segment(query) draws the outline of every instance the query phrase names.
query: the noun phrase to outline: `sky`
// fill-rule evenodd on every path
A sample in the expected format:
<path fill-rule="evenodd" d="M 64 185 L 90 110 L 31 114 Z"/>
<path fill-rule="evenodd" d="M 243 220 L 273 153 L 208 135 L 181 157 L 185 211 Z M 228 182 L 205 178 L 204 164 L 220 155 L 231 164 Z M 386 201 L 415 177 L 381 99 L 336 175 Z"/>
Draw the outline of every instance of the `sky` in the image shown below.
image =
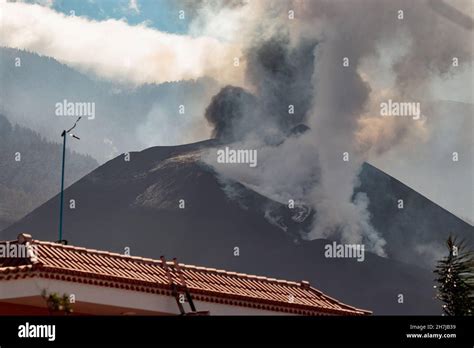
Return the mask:
<path fill-rule="evenodd" d="M 473 2 L 468 0 L 434 1 L 319 1 L 171 0 L 32 0 L 13 3 L 0 0 L 1 19 L 0 46 L 38 54 L 33 60 L 36 65 L 42 57 L 50 57 L 71 70 L 46 83 L 27 103 L 21 101 L 23 91 L 37 84 L 34 73 L 26 77 L 28 83 L 11 88 L 3 106 L 12 121 L 38 129 L 47 137 L 54 139 L 53 119 L 62 127 L 65 121 L 49 116 L 53 103 L 63 91 L 97 102 L 98 119 L 80 126 L 97 141 L 76 146 L 79 151 L 91 154 L 101 163 L 120 153 L 160 145 L 174 145 L 210 138 L 213 125 L 206 116 L 206 110 L 214 95 L 237 107 L 242 93 L 216 95 L 226 85 L 241 87 L 256 98 L 256 107 L 231 131 L 242 136 L 242 145 L 268 149 L 270 159 L 255 179 L 261 191 L 277 197 L 286 197 L 294 187 L 310 187 L 302 198 L 312 201 L 323 211 L 339 207 L 341 215 L 332 217 L 340 222 L 365 219 L 363 201 L 358 205 L 350 202 L 360 166 L 365 161 L 372 163 L 456 214 L 472 222 L 474 218 L 473 197 L 472 115 L 473 89 Z M 379 103 L 388 99 L 421 102 L 424 115 L 420 122 L 379 118 Z M 310 126 L 311 132 L 297 141 L 288 141 L 280 148 L 266 142 L 288 133 L 286 127 L 296 125 L 280 110 L 286 110 L 289 97 L 296 103 L 298 120 Z M 317 166 L 321 176 L 319 185 L 306 180 L 308 156 L 317 155 Z M 298 160 L 282 166 L 270 151 L 293 153 L 307 151 Z M 331 159 L 345 151 L 351 152 L 354 160 L 344 171 Z M 454 170 L 449 158 L 455 150 L 463 155 Z M 347 223 L 350 235 L 370 228 Z M 349 56 L 352 68 L 344 70 L 339 63 L 344 56 Z M 249 177 L 246 172 L 225 173 L 239 180 Z M 447 121 L 447 115 L 456 112 L 460 119 Z M 186 106 L 186 115 L 180 119 L 179 105 Z M 451 67 L 454 55 L 460 60 L 459 67 Z M 439 101 L 447 101 L 450 106 L 437 107 Z M 398 18 L 400 9 L 404 11 L 404 18 Z"/>
<path fill-rule="evenodd" d="M 73 11 L 75 15 L 99 21 L 110 19 L 125 19 L 130 25 L 136 25 L 144 22 L 149 26 L 158 30 L 173 33 L 179 33 L 183 34 L 187 32 L 189 24 L 189 18 L 179 19 L 178 15 L 180 10 L 177 2 L 172 0 L 50 0 L 40 1 L 31 0 L 27 3 L 35 3 L 42 4 L 51 8 L 58 12 L 68 15 Z"/>

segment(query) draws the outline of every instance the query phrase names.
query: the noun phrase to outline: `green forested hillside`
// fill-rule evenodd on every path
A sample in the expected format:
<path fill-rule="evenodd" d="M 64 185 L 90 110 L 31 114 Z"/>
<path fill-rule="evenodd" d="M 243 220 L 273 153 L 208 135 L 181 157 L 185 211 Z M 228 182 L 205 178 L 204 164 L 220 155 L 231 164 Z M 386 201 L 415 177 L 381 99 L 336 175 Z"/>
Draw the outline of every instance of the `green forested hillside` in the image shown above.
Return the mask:
<path fill-rule="evenodd" d="M 61 144 L 49 142 L 30 129 L 11 124 L 5 116 L 0 115 L 0 230 L 17 220 L 59 192 L 60 186 Z M 65 183 L 69 185 L 98 166 L 97 162 L 91 157 L 68 151 L 67 156 L 66 176 Z M 62 141 L 59 134 L 58 141 Z"/>

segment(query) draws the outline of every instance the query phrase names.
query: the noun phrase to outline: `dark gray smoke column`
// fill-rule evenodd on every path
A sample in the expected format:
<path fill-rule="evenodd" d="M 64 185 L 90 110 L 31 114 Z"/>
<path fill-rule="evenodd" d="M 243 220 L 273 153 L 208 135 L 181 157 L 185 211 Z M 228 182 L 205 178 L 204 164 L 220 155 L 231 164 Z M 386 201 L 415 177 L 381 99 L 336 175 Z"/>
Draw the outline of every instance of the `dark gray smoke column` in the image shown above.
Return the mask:
<path fill-rule="evenodd" d="M 296 126 L 306 121 L 313 97 L 312 77 L 314 68 L 314 50 L 316 45 L 315 40 L 305 40 L 295 47 L 291 47 L 288 38 L 279 35 L 255 44 L 247 50 L 247 66 L 246 77 L 256 90 L 255 96 L 239 87 L 227 86 L 212 98 L 205 115 L 207 120 L 214 128 L 213 133 L 214 137 L 231 141 L 240 140 L 252 135 L 259 138 L 264 143 L 277 143 Z"/>
<path fill-rule="evenodd" d="M 256 121 L 255 112 L 257 105 L 257 101 L 254 96 L 240 87 L 226 86 L 213 97 L 205 113 L 206 120 L 214 127 L 212 134 L 213 137 L 226 141 L 233 141 L 242 138 L 245 134 L 246 124 Z"/>
<path fill-rule="evenodd" d="M 289 40 L 286 36 L 278 35 L 266 41 L 262 42 L 248 50 L 247 58 L 248 64 L 246 75 L 249 82 L 256 87 L 262 109 L 259 116 L 270 119 L 281 130 L 285 133 L 297 125 L 306 121 L 307 113 L 310 108 L 314 93 L 311 79 L 314 69 L 314 53 L 316 45 L 316 40 L 302 40 L 296 47 L 291 47 Z M 289 113 L 290 105 L 294 109 L 293 113 Z"/>

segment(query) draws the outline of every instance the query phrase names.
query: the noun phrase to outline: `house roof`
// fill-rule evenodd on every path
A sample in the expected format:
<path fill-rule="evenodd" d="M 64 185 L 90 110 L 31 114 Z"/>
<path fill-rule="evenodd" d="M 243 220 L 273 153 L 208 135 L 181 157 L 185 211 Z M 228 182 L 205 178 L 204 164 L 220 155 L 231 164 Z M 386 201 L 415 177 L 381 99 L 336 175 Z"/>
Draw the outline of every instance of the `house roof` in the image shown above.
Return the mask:
<path fill-rule="evenodd" d="M 0 281 L 33 277 L 38 277 L 145 292 L 172 296 L 172 286 L 169 278 L 181 291 L 186 286 L 195 300 L 247 307 L 293 314 L 312 315 L 367 315 L 371 312 L 344 304 L 326 295 L 314 288 L 307 282 L 295 282 L 202 267 L 161 260 L 131 256 L 50 242 L 29 239 L 25 242 L 33 247 L 33 253 L 25 258 L 12 257 L 0 258 Z M 20 237 L 18 241 L 0 241 L 0 244 L 17 244 L 26 241 Z"/>

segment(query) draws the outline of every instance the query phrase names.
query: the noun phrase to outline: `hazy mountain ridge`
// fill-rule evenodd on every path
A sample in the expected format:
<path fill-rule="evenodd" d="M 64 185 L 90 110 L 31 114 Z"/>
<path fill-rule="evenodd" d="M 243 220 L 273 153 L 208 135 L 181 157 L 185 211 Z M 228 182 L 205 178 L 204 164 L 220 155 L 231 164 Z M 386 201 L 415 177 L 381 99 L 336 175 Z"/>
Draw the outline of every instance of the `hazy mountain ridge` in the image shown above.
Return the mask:
<path fill-rule="evenodd" d="M 47 141 L 37 133 L 27 128 L 16 125 L 12 125 L 6 117 L 0 114 L 0 162 L 0 228 L 6 227 L 46 201 L 59 192 L 60 188 L 61 168 L 62 145 Z M 67 162 L 65 180 L 66 187 L 97 167 L 97 163 L 92 157 L 83 155 L 67 150 L 66 158 Z M 58 135 L 58 141 L 62 140 Z"/>
<path fill-rule="evenodd" d="M 77 152 L 89 154 L 101 163 L 113 158 L 123 152 L 143 149 L 155 144 L 161 145 L 185 143 L 207 138 L 210 132 L 201 117 L 209 99 L 218 87 L 217 82 L 209 78 L 203 78 L 193 81 L 182 81 L 159 84 L 148 84 L 137 86 L 119 84 L 89 76 L 51 58 L 22 50 L 0 47 L 0 77 L 1 81 L 0 112 L 5 114 L 16 123 L 35 130 L 49 140 L 56 140 L 56 131 L 49 125 L 54 124 L 60 129 L 70 127 L 75 118 L 66 116 L 58 117 L 55 113 L 55 104 L 62 101 L 95 103 L 95 119 L 85 117 L 77 130 L 84 140 L 74 145 Z M 179 114 L 179 105 L 185 105 L 186 115 Z M 18 57 L 21 61 L 21 66 L 15 66 Z"/>

